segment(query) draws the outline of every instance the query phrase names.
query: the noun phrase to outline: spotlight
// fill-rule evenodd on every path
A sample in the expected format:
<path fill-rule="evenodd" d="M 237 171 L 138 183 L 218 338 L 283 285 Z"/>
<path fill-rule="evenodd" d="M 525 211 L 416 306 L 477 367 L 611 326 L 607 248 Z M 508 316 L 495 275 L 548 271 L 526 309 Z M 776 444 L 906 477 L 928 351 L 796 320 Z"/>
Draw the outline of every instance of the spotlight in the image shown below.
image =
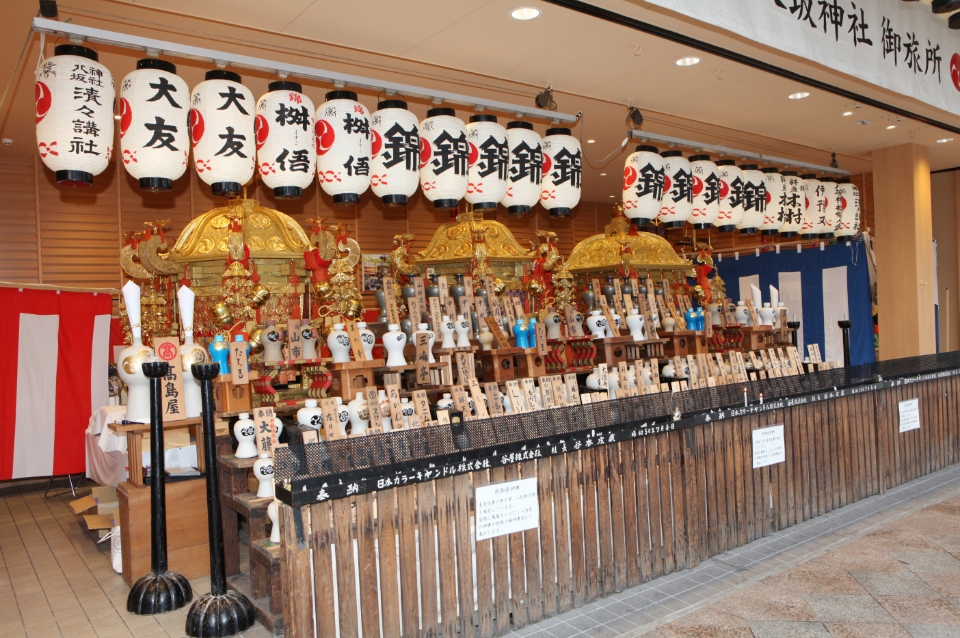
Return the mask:
<path fill-rule="evenodd" d="M 642 114 L 638 108 L 631 106 L 629 107 L 625 122 L 626 126 L 630 129 L 638 129 L 642 126 L 644 119 Z"/>
<path fill-rule="evenodd" d="M 40 13 L 43 18 L 52 19 L 56 19 L 58 16 L 58 9 L 56 0 L 39 0 Z"/>
<path fill-rule="evenodd" d="M 933 13 L 938 14 L 949 13 L 954 11 L 960 9 L 960 0 L 933 0 L 931 7 Z"/>
<path fill-rule="evenodd" d="M 556 112 L 557 106 L 552 93 L 552 87 L 548 85 L 542 92 L 536 95 L 535 100 L 535 105 L 539 108 Z"/>

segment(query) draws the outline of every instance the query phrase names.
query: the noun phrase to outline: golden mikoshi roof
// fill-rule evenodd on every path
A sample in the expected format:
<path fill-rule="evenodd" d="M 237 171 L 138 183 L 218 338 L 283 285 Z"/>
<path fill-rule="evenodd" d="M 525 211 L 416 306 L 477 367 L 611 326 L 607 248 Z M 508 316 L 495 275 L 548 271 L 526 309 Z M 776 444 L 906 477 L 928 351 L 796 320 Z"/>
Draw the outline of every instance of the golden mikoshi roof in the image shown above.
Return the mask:
<path fill-rule="evenodd" d="M 475 239 L 481 233 L 484 241 L 486 255 L 491 262 L 530 262 L 534 256 L 531 251 L 520 246 L 509 229 L 504 225 L 494 220 L 484 220 L 481 211 L 460 213 L 456 220 L 443 224 L 434 234 L 426 248 L 415 255 L 418 264 L 437 264 L 463 262 L 469 261 L 475 254 Z"/>
<path fill-rule="evenodd" d="M 282 212 L 261 206 L 257 200 L 239 199 L 230 202 L 227 206 L 215 208 L 193 220 L 180 235 L 170 253 L 171 258 L 179 262 L 225 260 L 229 252 L 228 242 L 230 222 L 238 218 L 242 225 L 244 242 L 250 248 L 251 258 L 299 259 L 312 245 L 306 233 L 296 221 Z"/>
<path fill-rule="evenodd" d="M 654 234 L 643 232 L 629 234 L 629 221 L 624 217 L 618 217 L 613 219 L 604 232 L 584 239 L 575 246 L 566 262 L 566 266 L 569 271 L 576 273 L 614 270 L 620 267 L 626 257 L 636 270 L 685 270 L 692 267 L 692 263 L 680 257 L 668 241 Z M 632 255 L 624 256 L 622 252 L 625 243 L 632 249 Z"/>

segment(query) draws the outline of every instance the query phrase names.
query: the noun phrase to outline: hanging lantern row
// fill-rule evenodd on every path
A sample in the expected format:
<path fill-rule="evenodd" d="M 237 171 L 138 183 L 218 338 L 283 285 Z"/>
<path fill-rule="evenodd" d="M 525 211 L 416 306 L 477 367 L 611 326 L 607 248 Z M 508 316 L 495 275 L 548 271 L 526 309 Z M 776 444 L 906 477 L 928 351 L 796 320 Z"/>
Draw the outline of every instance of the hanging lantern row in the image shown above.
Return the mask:
<path fill-rule="evenodd" d="M 145 191 L 170 191 L 192 161 L 193 168 L 216 196 L 237 197 L 256 171 L 278 199 L 299 198 L 316 176 L 322 189 L 339 205 L 355 205 L 368 187 L 386 206 L 404 206 L 419 186 L 436 209 L 457 209 L 462 198 L 480 210 L 505 206 L 512 215 L 527 215 L 538 202 L 555 217 L 568 216 L 579 202 L 582 178 L 582 154 L 579 142 L 567 128 L 550 128 L 542 139 L 528 122 L 512 121 L 504 128 L 493 115 L 474 115 L 466 125 L 449 106 L 430 109 L 421 123 L 401 99 L 383 100 L 372 115 L 359 101 L 355 92 L 341 89 L 328 92 L 317 109 L 298 83 L 284 80 L 270 83 L 266 94 L 256 101 L 237 73 L 220 69 L 208 71 L 192 93 L 169 61 L 143 58 L 121 83 L 119 106 L 122 164 Z M 38 149 L 45 164 L 56 172 L 59 184 L 85 187 L 108 166 L 112 152 L 114 88 L 111 73 L 97 61 L 97 52 L 83 46 L 60 45 L 36 73 L 36 114 Z"/>
<path fill-rule="evenodd" d="M 847 178 L 836 179 L 772 168 L 760 168 L 754 164 L 737 165 L 735 160 L 725 159 L 712 162 L 708 154 L 698 154 L 684 159 L 680 150 L 660 152 L 656 147 L 641 144 L 626 160 L 623 176 L 623 212 L 636 226 L 645 226 L 657 220 L 669 228 L 691 223 L 698 231 L 714 228 L 721 232 L 739 231 L 743 234 L 781 235 L 786 238 L 799 236 L 804 239 L 848 238 L 858 234 L 860 225 L 860 199 L 857 187 Z"/>

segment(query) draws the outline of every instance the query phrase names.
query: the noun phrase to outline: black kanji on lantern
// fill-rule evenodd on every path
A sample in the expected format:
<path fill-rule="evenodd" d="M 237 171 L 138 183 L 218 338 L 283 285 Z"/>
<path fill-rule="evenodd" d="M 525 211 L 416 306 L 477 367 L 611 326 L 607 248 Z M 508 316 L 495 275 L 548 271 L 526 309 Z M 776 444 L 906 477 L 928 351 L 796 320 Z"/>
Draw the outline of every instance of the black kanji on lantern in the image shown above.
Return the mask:
<path fill-rule="evenodd" d="M 355 158 L 351 155 L 343 165 L 347 172 L 347 176 L 364 176 L 369 175 L 369 159 L 367 156 Z"/>
<path fill-rule="evenodd" d="M 638 171 L 638 179 L 636 187 L 636 193 L 639 198 L 650 196 L 659 201 L 663 196 L 665 181 L 665 169 L 662 167 L 658 169 L 653 167 L 652 164 L 647 164 Z"/>
<path fill-rule="evenodd" d="M 765 211 L 766 203 L 766 189 L 765 184 L 761 183 L 758 184 L 748 181 L 743 184 L 743 207 L 745 211 L 749 211 L 754 210 L 761 213 Z"/>
<path fill-rule="evenodd" d="M 74 133 L 82 134 L 94 137 L 99 137 L 100 129 L 96 121 L 80 120 L 72 120 Z"/>
<path fill-rule="evenodd" d="M 239 112 L 245 115 L 249 115 L 238 100 L 245 100 L 245 95 L 238 92 L 235 86 L 231 85 L 227 87 L 227 92 L 223 92 L 219 93 L 220 97 L 226 98 L 224 104 L 216 110 L 227 110 L 232 103 Z"/>
<path fill-rule="evenodd" d="M 360 133 L 369 139 L 369 120 L 365 117 L 354 117 L 353 114 L 348 112 L 343 120 L 344 124 L 344 131 L 348 133 Z"/>
<path fill-rule="evenodd" d="M 93 149 L 97 147 L 94 140 L 86 140 L 74 137 L 70 143 L 70 152 L 76 154 L 88 154 L 99 155 L 101 154 Z"/>
<path fill-rule="evenodd" d="M 569 181 L 573 187 L 580 188 L 582 179 L 582 153 L 580 149 L 574 154 L 566 147 L 564 147 L 554 155 L 554 170 L 552 174 L 554 187 Z"/>
<path fill-rule="evenodd" d="M 420 137 L 415 124 L 408 132 L 397 122 L 383 134 L 383 162 L 384 168 L 390 168 L 402 162 L 407 171 L 419 171 L 420 147 L 419 143 Z"/>
<path fill-rule="evenodd" d="M 500 143 L 492 134 L 489 138 L 478 146 L 479 153 L 478 160 L 478 175 L 483 178 L 496 172 L 499 180 L 507 180 L 507 175 L 509 160 L 509 153 L 507 139 Z"/>
<path fill-rule="evenodd" d="M 283 103 L 279 103 L 278 108 L 275 112 L 277 116 L 275 121 L 282 126 L 290 125 L 293 126 L 301 126 L 305 132 L 309 126 L 309 112 L 306 106 L 296 107 L 288 107 Z"/>
<path fill-rule="evenodd" d="M 152 102 L 157 101 L 162 98 L 166 98 L 173 107 L 180 109 L 180 105 L 175 101 L 171 93 L 177 91 L 176 85 L 171 84 L 165 77 L 160 76 L 157 83 L 148 83 L 150 88 L 156 89 L 157 93 L 152 97 L 146 100 L 148 102 Z"/>
<path fill-rule="evenodd" d="M 74 87 L 74 99 L 84 99 L 84 103 L 94 102 L 96 104 L 102 106 L 102 105 L 99 99 L 100 98 L 98 89 L 90 87 Z"/>
<path fill-rule="evenodd" d="M 464 175 L 468 174 L 469 144 L 466 139 L 465 132 L 461 131 L 458 137 L 454 138 L 448 130 L 443 130 L 439 136 L 433 140 L 434 158 L 431 162 L 434 174 L 439 175 L 452 168 L 455 175 Z"/>
<path fill-rule="evenodd" d="M 535 148 L 528 145 L 526 140 L 521 140 L 519 144 L 512 149 L 512 156 L 513 160 L 510 166 L 510 180 L 515 183 L 527 177 L 531 183 L 537 184 L 541 184 L 543 157 L 540 144 L 537 144 Z"/>
<path fill-rule="evenodd" d="M 743 205 L 744 200 L 744 182 L 737 176 L 729 185 L 728 204 L 731 208 Z"/>
<path fill-rule="evenodd" d="M 292 152 L 285 148 L 276 158 L 279 170 L 284 171 L 297 172 L 301 172 L 305 173 L 309 172 L 309 154 L 307 150 L 303 149 L 297 149 Z"/>
<path fill-rule="evenodd" d="M 718 201 L 720 196 L 721 186 L 721 181 L 719 177 L 716 173 L 711 173 L 708 177 L 703 180 L 704 205 L 708 205 Z"/>
<path fill-rule="evenodd" d="M 165 119 L 155 115 L 155 123 L 144 123 L 145 128 L 153 133 L 152 137 L 144 146 L 144 148 L 167 148 L 173 151 L 180 150 L 173 145 L 175 139 L 173 134 L 179 130 L 176 126 L 165 124 Z"/>
<path fill-rule="evenodd" d="M 237 155 L 242 158 L 248 157 L 242 151 L 244 145 L 245 135 L 235 134 L 234 128 L 227 126 L 225 134 L 220 134 L 218 137 L 225 140 L 224 146 L 214 155 L 218 156 L 222 154 L 226 157 Z"/>
<path fill-rule="evenodd" d="M 676 203 L 685 200 L 691 203 L 693 198 L 692 183 L 692 176 L 691 172 L 680 169 L 671 177 L 672 185 L 670 193 L 672 200 Z"/>

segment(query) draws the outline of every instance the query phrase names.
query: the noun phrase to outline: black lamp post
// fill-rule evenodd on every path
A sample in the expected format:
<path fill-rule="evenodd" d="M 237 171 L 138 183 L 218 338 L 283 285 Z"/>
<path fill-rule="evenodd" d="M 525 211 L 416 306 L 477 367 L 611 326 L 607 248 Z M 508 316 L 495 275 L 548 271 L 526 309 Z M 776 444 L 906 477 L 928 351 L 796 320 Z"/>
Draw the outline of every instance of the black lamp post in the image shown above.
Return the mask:
<path fill-rule="evenodd" d="M 850 331 L 853 323 L 849 320 L 842 320 L 838 321 L 838 325 L 842 330 L 842 339 L 844 363 L 845 367 L 851 367 L 850 340 Z"/>

